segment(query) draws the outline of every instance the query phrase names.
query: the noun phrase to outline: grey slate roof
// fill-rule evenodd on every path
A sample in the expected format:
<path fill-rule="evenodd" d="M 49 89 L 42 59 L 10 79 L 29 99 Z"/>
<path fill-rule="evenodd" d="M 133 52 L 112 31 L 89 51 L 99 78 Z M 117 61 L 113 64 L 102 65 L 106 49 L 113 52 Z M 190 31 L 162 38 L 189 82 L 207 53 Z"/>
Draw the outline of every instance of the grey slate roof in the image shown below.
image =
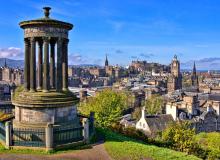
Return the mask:
<path fill-rule="evenodd" d="M 147 123 L 149 127 L 151 132 L 155 133 L 159 131 L 161 131 L 167 128 L 170 123 L 174 122 L 174 121 L 173 117 L 169 114 L 162 114 L 160 115 L 148 116 L 145 118 Z"/>

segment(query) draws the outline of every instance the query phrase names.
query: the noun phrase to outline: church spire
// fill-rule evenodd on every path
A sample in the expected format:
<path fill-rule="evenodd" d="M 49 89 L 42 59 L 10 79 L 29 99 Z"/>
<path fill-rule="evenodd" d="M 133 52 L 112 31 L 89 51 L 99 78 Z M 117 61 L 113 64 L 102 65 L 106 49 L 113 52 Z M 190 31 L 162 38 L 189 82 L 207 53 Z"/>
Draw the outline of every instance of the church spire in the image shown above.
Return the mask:
<path fill-rule="evenodd" d="M 194 86 L 198 88 L 198 82 L 199 84 L 198 80 L 198 77 L 196 73 L 196 69 L 195 60 L 194 63 L 193 68 L 191 76 L 192 86 Z"/>
<path fill-rule="evenodd" d="M 106 55 L 105 66 L 106 66 L 110 65 L 108 63 L 108 58 L 106 53 Z"/>
<path fill-rule="evenodd" d="M 196 67 L 195 62 L 194 60 L 193 72 L 193 74 L 196 74 Z"/>
<path fill-rule="evenodd" d="M 7 66 L 6 57 L 5 60 L 4 66 L 6 69 Z"/>

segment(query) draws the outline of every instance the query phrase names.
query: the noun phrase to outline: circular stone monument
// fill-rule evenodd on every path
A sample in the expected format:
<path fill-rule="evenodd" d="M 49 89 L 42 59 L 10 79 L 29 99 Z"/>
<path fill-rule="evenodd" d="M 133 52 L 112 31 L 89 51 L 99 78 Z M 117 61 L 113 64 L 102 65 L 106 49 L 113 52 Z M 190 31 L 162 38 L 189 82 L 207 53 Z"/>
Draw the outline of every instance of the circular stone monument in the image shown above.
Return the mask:
<path fill-rule="evenodd" d="M 68 90 L 68 32 L 73 28 L 72 24 L 49 18 L 51 8 L 47 7 L 44 7 L 44 17 L 39 19 L 20 22 L 20 26 L 24 31 L 25 55 L 24 78 L 24 86 L 17 88 L 14 93 L 12 102 L 15 107 L 15 119 L 13 122 L 13 127 L 19 128 L 25 127 L 32 128 L 45 127 L 48 123 L 57 124 L 73 123 L 77 118 L 76 104 L 78 100 L 75 95 Z"/>

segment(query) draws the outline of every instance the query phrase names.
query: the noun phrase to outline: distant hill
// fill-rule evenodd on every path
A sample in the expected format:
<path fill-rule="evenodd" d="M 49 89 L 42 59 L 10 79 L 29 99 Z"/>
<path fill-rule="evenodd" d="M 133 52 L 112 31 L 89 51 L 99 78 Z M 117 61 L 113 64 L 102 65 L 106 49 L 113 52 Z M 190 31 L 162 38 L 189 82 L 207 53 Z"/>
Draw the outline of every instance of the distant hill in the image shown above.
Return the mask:
<path fill-rule="evenodd" d="M 18 68 L 23 68 L 24 66 L 24 60 L 15 60 L 6 58 L 7 67 L 8 66 L 13 68 L 20 67 Z M 88 67 L 99 67 L 99 65 L 93 64 L 82 64 L 78 65 L 71 65 L 69 66 L 73 66 Z M 5 62 L 5 58 L 0 58 L 0 67 L 4 66 Z"/>
<path fill-rule="evenodd" d="M 24 64 L 24 61 L 22 60 L 15 60 L 6 58 L 7 67 L 8 66 L 13 68 L 20 67 L 18 68 L 23 68 Z M 5 58 L 0 58 L 0 67 L 4 66 L 5 62 Z"/>
<path fill-rule="evenodd" d="M 73 67 L 75 66 L 82 67 L 101 67 L 99 65 L 93 64 L 80 64 L 78 65 L 68 65 Z"/>

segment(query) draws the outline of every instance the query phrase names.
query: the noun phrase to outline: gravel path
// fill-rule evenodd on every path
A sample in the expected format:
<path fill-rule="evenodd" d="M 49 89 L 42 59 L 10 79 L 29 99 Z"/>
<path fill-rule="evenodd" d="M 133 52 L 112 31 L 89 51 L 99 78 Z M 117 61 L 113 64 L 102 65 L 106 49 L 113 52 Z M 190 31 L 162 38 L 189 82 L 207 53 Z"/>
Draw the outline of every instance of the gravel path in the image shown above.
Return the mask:
<path fill-rule="evenodd" d="M 34 155 L 16 154 L 3 154 L 5 153 L 0 154 L 0 160 L 111 160 L 110 156 L 109 156 L 104 147 L 104 144 L 102 143 L 98 143 L 100 144 L 93 145 L 91 149 L 76 150 L 76 151 L 64 153 L 49 155 Z"/>

